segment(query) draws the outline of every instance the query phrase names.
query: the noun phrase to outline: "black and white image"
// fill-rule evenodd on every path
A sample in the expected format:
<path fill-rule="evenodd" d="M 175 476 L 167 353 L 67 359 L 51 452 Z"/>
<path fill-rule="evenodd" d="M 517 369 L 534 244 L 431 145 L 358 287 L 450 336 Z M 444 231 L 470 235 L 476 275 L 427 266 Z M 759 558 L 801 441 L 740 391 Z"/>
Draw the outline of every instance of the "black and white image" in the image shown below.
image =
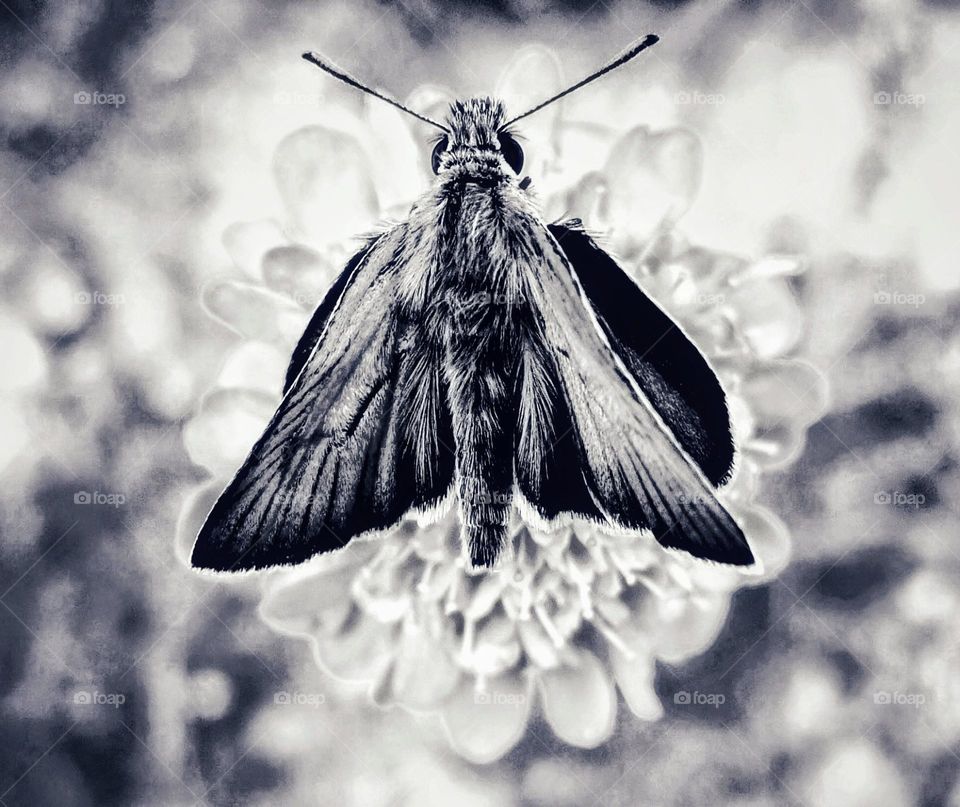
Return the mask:
<path fill-rule="evenodd" d="M 3 0 L 0 329 L 7 349 L 0 404 L 0 633 L 3 639 L 0 805 L 450 805 L 960 805 L 960 531 L 960 294 L 953 192 L 960 179 L 954 90 L 960 22 L 950 3 L 821 3 L 327 2 L 15 3 Z"/>

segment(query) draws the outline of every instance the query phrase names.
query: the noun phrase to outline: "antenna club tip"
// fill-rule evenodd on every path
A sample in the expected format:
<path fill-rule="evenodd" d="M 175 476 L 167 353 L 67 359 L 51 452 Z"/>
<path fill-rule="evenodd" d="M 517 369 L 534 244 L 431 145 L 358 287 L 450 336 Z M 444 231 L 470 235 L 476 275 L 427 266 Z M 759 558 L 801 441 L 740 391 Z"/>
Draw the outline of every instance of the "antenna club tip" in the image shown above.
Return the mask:
<path fill-rule="evenodd" d="M 661 40 L 657 34 L 649 34 L 644 37 L 635 41 L 634 44 L 627 48 L 627 52 L 636 53 L 654 45 Z"/>

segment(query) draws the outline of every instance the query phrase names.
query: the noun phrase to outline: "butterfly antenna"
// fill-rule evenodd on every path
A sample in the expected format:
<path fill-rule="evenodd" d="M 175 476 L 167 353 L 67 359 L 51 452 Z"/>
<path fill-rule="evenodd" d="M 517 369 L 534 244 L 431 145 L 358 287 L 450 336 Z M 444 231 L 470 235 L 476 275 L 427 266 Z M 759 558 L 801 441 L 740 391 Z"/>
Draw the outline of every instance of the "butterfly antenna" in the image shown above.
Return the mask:
<path fill-rule="evenodd" d="M 339 80 L 351 86 L 369 94 L 401 110 L 423 122 L 438 128 L 445 132 L 449 132 L 446 126 L 432 119 L 410 109 L 391 97 L 385 95 L 370 87 L 365 85 L 320 55 L 314 52 L 303 53 L 301 57 Z"/>
<path fill-rule="evenodd" d="M 630 61 L 640 53 L 659 41 L 659 37 L 653 34 L 649 34 L 643 39 L 634 43 L 614 58 L 603 67 L 571 86 L 512 119 L 506 123 L 500 128 L 505 128 L 522 119 L 536 112 Z"/>

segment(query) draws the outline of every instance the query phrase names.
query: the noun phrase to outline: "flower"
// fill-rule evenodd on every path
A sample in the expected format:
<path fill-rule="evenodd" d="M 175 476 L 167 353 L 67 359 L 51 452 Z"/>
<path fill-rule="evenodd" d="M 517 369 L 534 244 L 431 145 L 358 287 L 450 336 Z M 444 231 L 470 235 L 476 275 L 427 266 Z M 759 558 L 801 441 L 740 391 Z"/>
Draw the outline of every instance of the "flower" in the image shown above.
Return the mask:
<path fill-rule="evenodd" d="M 727 390 L 739 454 L 735 474 L 720 496 L 742 525 L 764 570 L 758 577 L 660 548 L 653 540 L 611 535 L 584 523 L 548 535 L 514 521 L 510 550 L 493 570 L 473 571 L 463 558 L 455 514 L 425 529 L 408 520 L 385 538 L 353 542 L 340 552 L 262 576 L 261 616 L 276 630 L 309 639 L 319 664 L 337 678 L 367 682 L 377 703 L 440 713 L 453 747 L 472 762 L 495 761 L 518 741 L 537 708 L 560 739 L 577 747 L 596 747 L 614 731 L 618 689 L 629 709 L 641 720 L 656 720 L 663 712 L 653 687 L 656 659 L 677 663 L 709 647 L 722 626 L 733 590 L 775 575 L 785 565 L 790 547 L 785 525 L 754 501 L 763 472 L 786 466 L 802 447 L 806 428 L 826 406 L 822 376 L 808 364 L 789 357 L 802 332 L 802 315 L 790 290 L 790 278 L 802 272 L 802 262 L 779 255 L 750 260 L 690 243 L 676 227 L 699 184 L 701 151 L 694 133 L 673 127 L 654 132 L 642 126 L 622 132 L 565 120 L 559 105 L 539 127 L 547 129 L 528 151 L 546 215 L 577 212 L 592 231 L 603 232 L 625 269 L 679 322 L 710 359 Z M 285 207 L 279 221 L 241 222 L 228 228 L 223 241 L 244 277 L 215 281 L 203 297 L 209 313 L 243 337 L 184 433 L 187 450 L 216 477 L 189 501 L 180 526 L 181 556 L 186 557 L 200 521 L 278 403 L 285 362 L 309 315 L 349 252 L 346 238 L 369 227 L 379 214 L 407 208 L 425 174 L 391 175 L 382 148 L 412 156 L 413 135 L 397 112 L 370 107 L 381 123 L 371 134 L 310 125 L 290 134 L 278 144 L 273 172 Z M 424 91 L 411 105 L 429 112 L 440 96 Z M 591 139 L 590 165 L 582 163 L 576 143 Z M 534 48 L 518 57 L 519 62 L 548 57 Z"/>

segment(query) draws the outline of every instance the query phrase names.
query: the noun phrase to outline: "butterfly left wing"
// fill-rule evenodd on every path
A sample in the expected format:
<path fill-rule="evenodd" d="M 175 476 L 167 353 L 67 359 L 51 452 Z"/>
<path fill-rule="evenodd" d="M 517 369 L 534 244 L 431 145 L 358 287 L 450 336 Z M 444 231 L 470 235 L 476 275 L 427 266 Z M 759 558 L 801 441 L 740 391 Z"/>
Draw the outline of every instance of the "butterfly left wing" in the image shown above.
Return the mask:
<path fill-rule="evenodd" d="M 350 265 L 353 271 L 330 293 L 339 295 L 321 305 L 321 322 L 312 321 L 294 357 L 286 393 L 261 438 L 207 517 L 192 552 L 193 566 L 222 571 L 236 571 L 302 562 L 315 554 L 339 548 L 358 535 L 392 527 L 410 510 L 426 510 L 438 505 L 452 488 L 453 456 L 444 446 L 453 443 L 439 366 L 424 349 L 415 324 L 404 320 L 396 304 L 396 289 L 404 232 L 400 225 L 368 245 Z"/>
<path fill-rule="evenodd" d="M 523 355 L 515 471 L 522 507 L 531 517 L 549 522 L 577 516 L 626 530 L 650 530 L 661 545 L 679 549 L 698 557 L 736 565 L 751 565 L 754 559 L 742 531 L 716 497 L 710 483 L 656 411 L 621 358 L 615 353 L 563 249 L 545 226 L 532 218 L 527 224 L 532 240 L 525 260 L 531 324 Z"/>
<path fill-rule="evenodd" d="M 377 239 L 372 239 L 351 258 L 327 292 L 321 302 L 314 311 L 304 332 L 299 339 L 289 362 L 283 386 L 283 394 L 286 394 L 307 362 L 326 328 L 327 323 L 339 304 L 357 269 L 366 259 L 377 243 Z"/>

